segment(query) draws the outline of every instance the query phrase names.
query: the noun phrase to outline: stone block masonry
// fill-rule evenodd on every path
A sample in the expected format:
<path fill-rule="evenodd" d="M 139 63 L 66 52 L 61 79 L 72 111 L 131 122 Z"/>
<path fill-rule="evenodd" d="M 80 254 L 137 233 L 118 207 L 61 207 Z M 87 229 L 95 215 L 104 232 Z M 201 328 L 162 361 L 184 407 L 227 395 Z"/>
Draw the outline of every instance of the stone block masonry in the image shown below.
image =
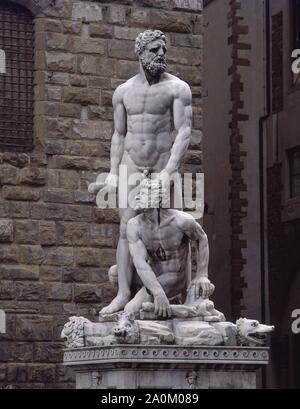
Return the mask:
<path fill-rule="evenodd" d="M 244 137 L 241 131 L 241 123 L 250 120 L 247 114 L 243 95 L 244 85 L 241 73 L 241 67 L 246 68 L 250 66 L 250 59 L 240 57 L 241 51 L 251 50 L 251 45 L 245 39 L 249 31 L 249 29 L 240 13 L 241 3 L 236 0 L 230 0 L 230 10 L 228 14 L 228 25 L 230 32 L 228 43 L 232 48 L 232 64 L 227 73 L 231 78 L 231 99 L 232 107 L 230 111 L 231 121 L 229 124 L 230 132 L 230 152 L 231 178 L 229 182 L 230 189 L 229 193 L 231 226 L 231 248 L 230 252 L 231 264 L 231 304 L 232 316 L 236 319 L 241 316 L 246 308 L 243 304 L 243 291 L 247 286 L 243 272 L 246 259 L 242 251 L 247 248 L 247 242 L 243 236 L 243 220 L 247 217 L 248 211 L 248 202 L 244 195 L 247 191 L 247 184 L 243 174 L 247 154 L 243 147 L 243 143 Z"/>
<path fill-rule="evenodd" d="M 92 320 L 96 320 L 98 311 L 111 300 L 116 291 L 107 281 L 108 267 L 115 263 L 116 246 L 118 238 L 118 215 L 116 210 L 101 210 L 96 208 L 94 198 L 87 193 L 88 184 L 96 179 L 97 173 L 109 170 L 110 139 L 113 131 L 112 93 L 117 86 L 138 72 L 138 64 L 133 53 L 134 41 L 138 33 L 147 28 L 157 28 L 166 32 L 169 45 L 169 71 L 187 81 L 192 86 L 194 109 L 193 145 L 185 157 L 184 170 L 200 171 L 202 113 L 201 94 L 202 36 L 202 2 L 196 0 L 132 1 L 84 1 L 62 0 L 51 1 L 19 0 L 19 4 L 29 7 L 34 14 L 35 24 L 35 61 L 34 82 L 35 86 L 34 149 L 31 153 L 0 152 L 0 308 L 7 312 L 7 333 L 0 336 L 0 388 L 10 385 L 15 388 L 74 388 L 74 379 L 69 369 L 62 367 L 63 347 L 60 337 L 62 327 L 70 315 L 83 315 Z"/>

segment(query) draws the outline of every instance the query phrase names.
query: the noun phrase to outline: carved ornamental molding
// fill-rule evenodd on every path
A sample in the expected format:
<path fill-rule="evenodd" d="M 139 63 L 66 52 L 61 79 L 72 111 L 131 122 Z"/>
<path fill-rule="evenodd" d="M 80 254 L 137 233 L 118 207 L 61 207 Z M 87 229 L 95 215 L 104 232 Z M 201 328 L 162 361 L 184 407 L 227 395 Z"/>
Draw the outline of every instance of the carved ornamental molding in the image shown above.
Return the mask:
<path fill-rule="evenodd" d="M 70 349 L 64 351 L 64 364 L 70 365 L 97 364 L 117 362 L 147 363 L 148 362 L 174 363 L 178 362 L 189 363 L 231 365 L 241 364 L 244 365 L 267 365 L 269 360 L 269 348 L 234 347 L 186 347 L 164 346 L 154 346 L 136 345 L 134 346 L 111 346 Z"/>

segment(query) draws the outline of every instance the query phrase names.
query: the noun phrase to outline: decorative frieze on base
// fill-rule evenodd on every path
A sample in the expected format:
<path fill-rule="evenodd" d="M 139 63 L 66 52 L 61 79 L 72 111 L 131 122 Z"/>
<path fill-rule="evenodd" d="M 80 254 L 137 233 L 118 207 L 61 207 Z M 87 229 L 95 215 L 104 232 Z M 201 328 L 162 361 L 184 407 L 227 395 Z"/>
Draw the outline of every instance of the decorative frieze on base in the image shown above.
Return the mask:
<path fill-rule="evenodd" d="M 134 389 L 160 388 L 173 389 L 250 389 L 256 388 L 257 376 L 257 371 L 269 363 L 269 349 L 265 347 L 191 347 L 169 346 L 124 345 L 89 347 L 64 350 L 64 365 L 70 366 L 76 372 L 76 389 L 123 389 L 127 388 Z"/>

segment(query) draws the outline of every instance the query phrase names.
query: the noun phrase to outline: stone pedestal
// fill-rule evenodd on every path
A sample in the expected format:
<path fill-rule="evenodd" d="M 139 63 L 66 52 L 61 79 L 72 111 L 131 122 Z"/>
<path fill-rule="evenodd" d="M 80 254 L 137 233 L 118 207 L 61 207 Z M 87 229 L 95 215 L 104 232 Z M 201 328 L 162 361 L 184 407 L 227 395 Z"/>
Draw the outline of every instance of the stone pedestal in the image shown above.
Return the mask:
<path fill-rule="evenodd" d="M 241 347 L 190 347 L 168 346 L 122 345 L 113 345 L 115 346 L 88 347 L 64 350 L 64 364 L 72 368 L 76 374 L 76 389 L 160 389 L 164 388 L 169 389 L 255 389 L 257 384 L 257 373 L 259 369 L 268 364 L 269 358 L 269 349 L 265 347 L 261 348 Z"/>

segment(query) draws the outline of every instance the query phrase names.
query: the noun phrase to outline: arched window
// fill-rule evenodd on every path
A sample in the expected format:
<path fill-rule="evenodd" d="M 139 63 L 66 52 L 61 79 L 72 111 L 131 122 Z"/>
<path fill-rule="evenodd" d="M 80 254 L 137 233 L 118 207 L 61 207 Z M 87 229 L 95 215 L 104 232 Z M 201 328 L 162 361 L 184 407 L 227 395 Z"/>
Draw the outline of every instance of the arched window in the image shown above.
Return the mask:
<path fill-rule="evenodd" d="M 34 59 L 34 23 L 32 14 L 23 7 L 6 0 L 1 0 L 0 5 L 0 100 L 0 151 L 19 151 L 23 152 L 32 150 L 33 144 L 33 81 Z"/>

